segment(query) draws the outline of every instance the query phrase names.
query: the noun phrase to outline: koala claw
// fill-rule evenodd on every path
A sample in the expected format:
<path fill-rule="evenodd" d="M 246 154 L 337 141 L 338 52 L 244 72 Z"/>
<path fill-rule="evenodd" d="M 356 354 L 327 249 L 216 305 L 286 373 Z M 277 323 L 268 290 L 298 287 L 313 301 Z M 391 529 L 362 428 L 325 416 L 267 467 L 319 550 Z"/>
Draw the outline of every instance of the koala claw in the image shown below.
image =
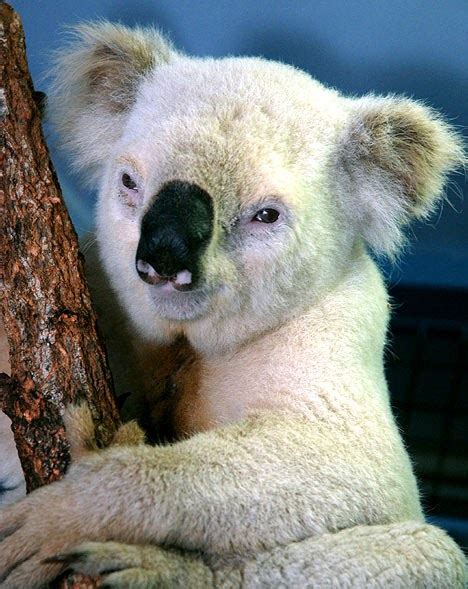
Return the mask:
<path fill-rule="evenodd" d="M 173 588 L 182 587 L 205 588 L 210 586 L 211 572 L 203 563 L 190 556 L 156 546 L 131 545 L 115 542 L 85 542 L 72 548 L 69 552 L 58 554 L 45 560 L 48 564 L 52 562 L 64 564 L 68 570 L 92 576 L 102 575 L 102 587 L 114 588 L 127 587 L 146 589 L 169 587 Z"/>
<path fill-rule="evenodd" d="M 100 585 L 101 589 L 126 589 L 131 586 L 134 589 L 158 589 L 183 587 L 177 583 L 162 581 L 161 576 L 157 572 L 139 568 L 131 568 L 126 570 L 110 574 L 105 577 Z"/>
<path fill-rule="evenodd" d="M 49 563 L 58 562 L 66 564 L 68 570 L 88 575 L 94 576 L 136 567 L 144 567 L 142 552 L 147 547 L 140 547 L 122 544 L 115 542 L 84 542 L 72 548 L 69 552 L 57 554 L 44 560 L 45 563 Z"/>

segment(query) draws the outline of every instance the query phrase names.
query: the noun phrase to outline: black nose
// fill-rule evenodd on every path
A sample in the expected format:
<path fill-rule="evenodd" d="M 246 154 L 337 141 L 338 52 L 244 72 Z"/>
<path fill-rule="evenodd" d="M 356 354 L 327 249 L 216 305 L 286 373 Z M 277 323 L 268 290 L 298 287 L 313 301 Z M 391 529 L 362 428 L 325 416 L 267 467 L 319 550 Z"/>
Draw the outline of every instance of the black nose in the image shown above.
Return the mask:
<path fill-rule="evenodd" d="M 151 284 L 166 283 L 169 279 L 180 290 L 191 288 L 199 278 L 201 257 L 211 237 L 213 228 L 213 207 L 210 195 L 198 185 L 182 181 L 175 180 L 165 184 L 156 196 L 153 204 L 143 217 L 140 238 L 136 255 L 136 269 L 142 280 Z"/>

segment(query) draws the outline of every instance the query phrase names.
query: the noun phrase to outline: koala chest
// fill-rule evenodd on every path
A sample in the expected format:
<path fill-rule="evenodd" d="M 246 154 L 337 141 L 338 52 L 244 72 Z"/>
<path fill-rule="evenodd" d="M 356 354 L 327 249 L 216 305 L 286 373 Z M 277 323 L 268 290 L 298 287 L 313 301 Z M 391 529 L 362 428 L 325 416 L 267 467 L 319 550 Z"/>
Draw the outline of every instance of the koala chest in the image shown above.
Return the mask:
<path fill-rule="evenodd" d="M 179 439 L 190 436 L 198 432 L 205 431 L 212 428 L 215 424 L 207 406 L 206 400 L 203 396 L 201 388 L 202 372 L 202 366 L 200 360 L 193 356 L 186 359 L 176 372 L 171 376 L 168 382 L 170 389 L 170 396 L 172 399 L 172 405 L 167 416 L 171 422 L 175 438 Z"/>
<path fill-rule="evenodd" d="M 150 374 L 151 382 L 147 384 L 147 401 L 145 405 L 142 423 L 153 441 L 164 442 L 172 442 L 218 426 L 240 420 L 250 409 L 267 406 L 271 402 L 265 400 L 258 382 L 251 382 L 243 369 L 243 363 L 239 366 L 235 363 L 210 361 L 200 358 L 183 339 L 169 348 L 159 350 L 157 355 L 147 359 L 146 374 Z"/>
<path fill-rule="evenodd" d="M 141 411 L 142 415 L 140 420 L 146 431 L 150 440 L 160 442 L 172 442 L 212 428 L 216 425 L 217 421 L 211 412 L 201 389 L 203 370 L 202 362 L 185 340 L 181 339 L 168 348 L 160 348 L 144 355 L 141 368 L 146 375 L 145 394 L 146 401 Z"/>

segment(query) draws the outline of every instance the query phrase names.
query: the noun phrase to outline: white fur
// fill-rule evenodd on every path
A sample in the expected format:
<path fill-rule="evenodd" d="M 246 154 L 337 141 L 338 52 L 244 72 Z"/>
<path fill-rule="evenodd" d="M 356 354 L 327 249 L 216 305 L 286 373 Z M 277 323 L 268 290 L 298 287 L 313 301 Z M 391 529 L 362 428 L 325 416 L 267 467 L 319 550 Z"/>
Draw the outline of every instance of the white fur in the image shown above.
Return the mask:
<path fill-rule="evenodd" d="M 11 420 L 0 410 L 0 505 L 5 505 L 13 502 L 21 498 L 25 493 L 25 484 L 20 462 L 18 458 L 11 428 Z M 0 372 L 10 374 L 10 366 L 8 354 L 8 343 L 2 320 L 0 316 Z"/>
<path fill-rule="evenodd" d="M 0 475 L 0 505 L 5 505 L 13 502 L 24 496 L 25 492 L 25 485 L 21 466 L 17 455 L 13 437 L 10 427 L 11 423 L 9 419 L 4 413 L 0 411 L 0 452 L 1 456 Z"/>
<path fill-rule="evenodd" d="M 446 579 L 452 587 L 463 588 L 465 573 L 463 554 L 443 532 L 424 524 L 414 475 L 391 412 L 383 368 L 383 354 L 388 318 L 388 300 L 382 279 L 365 246 L 393 254 L 401 243 L 402 229 L 411 217 L 424 215 L 435 207 L 446 174 L 464 158 L 455 133 L 426 107 L 395 98 L 348 99 L 289 66 L 253 58 L 193 59 L 175 52 L 152 33 L 138 32 L 133 47 L 131 30 L 91 24 L 78 48 L 65 53 L 51 105 L 61 131 L 78 130 L 66 139 L 78 167 L 94 167 L 100 180 L 96 235 L 103 272 L 96 260 L 93 273 L 101 283 L 95 290 L 120 391 L 133 389 L 142 406 L 140 418 L 152 421 L 154 435 L 172 419 L 178 442 L 167 446 L 145 446 L 133 431 L 137 446 L 115 446 L 98 453 L 89 448 L 61 482 L 32 495 L 16 507 L 0 513 L 0 533 L 8 537 L 1 546 L 0 573 L 25 558 L 6 579 L 5 587 L 28 587 L 53 577 L 61 569 L 57 564 L 39 565 L 43 558 L 65 550 L 76 571 L 104 573 L 110 586 L 271 587 L 439 587 Z M 215 213 L 213 235 L 202 259 L 202 284 L 197 290 L 181 293 L 147 285 L 134 270 L 142 218 L 167 180 L 195 182 L 211 196 Z M 130 204 L 120 197 L 123 172 L 137 180 L 139 201 Z M 271 206 L 281 213 L 277 222 L 269 226 L 250 222 L 256 211 Z M 90 432 L 90 426 L 67 421 L 80 456 L 79 432 Z M 137 59 L 142 45 L 154 53 L 154 59 Z M 78 58 L 84 62 L 77 73 L 69 71 Z M 97 72 L 96 83 L 90 85 L 89 72 Z M 119 79 L 119 62 L 126 80 Z"/>

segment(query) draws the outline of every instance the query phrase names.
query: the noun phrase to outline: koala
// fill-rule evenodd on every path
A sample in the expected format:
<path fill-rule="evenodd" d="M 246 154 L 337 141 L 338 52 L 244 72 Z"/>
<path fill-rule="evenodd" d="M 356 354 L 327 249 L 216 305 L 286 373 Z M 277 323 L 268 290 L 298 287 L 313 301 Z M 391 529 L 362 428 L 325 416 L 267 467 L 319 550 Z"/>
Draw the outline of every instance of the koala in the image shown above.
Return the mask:
<path fill-rule="evenodd" d="M 136 422 L 125 424 L 110 447 L 98 451 L 87 407 L 71 408 L 66 419 L 74 460 L 65 477 L 0 511 L 0 578 L 2 589 L 42 587 L 66 569 L 102 576 L 103 587 L 249 587 L 392 587 L 463 588 L 466 580 L 465 556 L 447 534 L 424 521 L 416 480 L 391 410 L 383 366 L 389 311 L 388 294 L 371 252 L 395 258 L 405 243 L 405 229 L 412 219 L 425 219 L 439 203 L 447 174 L 467 161 L 456 132 L 433 110 L 413 100 L 397 96 L 348 98 L 290 66 L 257 58 L 198 59 L 182 54 L 156 31 L 103 23 L 80 25 L 71 44 L 60 52 L 48 109 L 77 170 L 99 191 L 94 242 L 89 253 L 91 282 L 119 394 L 131 392 L 123 410 L 146 431 L 148 443 Z"/>

